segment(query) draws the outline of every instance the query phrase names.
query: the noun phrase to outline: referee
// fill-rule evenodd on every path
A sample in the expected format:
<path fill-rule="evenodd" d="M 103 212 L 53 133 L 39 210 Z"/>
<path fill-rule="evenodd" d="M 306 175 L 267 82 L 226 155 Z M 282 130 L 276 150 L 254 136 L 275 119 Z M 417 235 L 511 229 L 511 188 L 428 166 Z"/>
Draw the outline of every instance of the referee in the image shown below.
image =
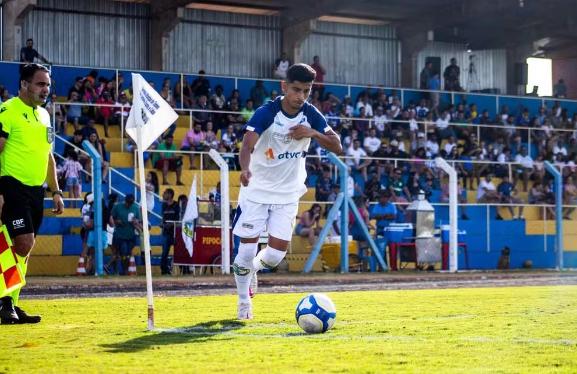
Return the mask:
<path fill-rule="evenodd" d="M 25 276 L 28 257 L 35 243 L 35 237 L 40 227 L 43 217 L 45 191 L 43 185 L 46 180 L 52 192 L 55 214 L 61 214 L 63 210 L 62 192 L 58 189 L 55 160 L 52 154 L 52 144 L 54 137 L 48 112 L 39 106 L 45 103 L 48 96 L 51 79 L 48 70 L 39 64 L 25 64 L 20 73 L 20 87 L 19 96 L 4 102 L 0 107 L 0 214 L 2 222 L 6 225 L 19 263 Z M 20 289 L 0 300 L 0 317 L 3 324 L 15 323 L 19 324 L 40 322 L 41 317 L 26 314 L 18 305 Z"/>

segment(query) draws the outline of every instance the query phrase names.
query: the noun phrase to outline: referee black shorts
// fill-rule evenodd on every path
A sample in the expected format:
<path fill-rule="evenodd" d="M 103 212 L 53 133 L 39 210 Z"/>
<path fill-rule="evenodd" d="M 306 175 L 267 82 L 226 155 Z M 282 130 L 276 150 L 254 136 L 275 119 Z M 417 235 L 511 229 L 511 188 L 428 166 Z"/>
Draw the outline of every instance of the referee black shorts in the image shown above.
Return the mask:
<path fill-rule="evenodd" d="M 12 239 L 18 236 L 33 233 L 36 237 L 43 219 L 44 205 L 44 190 L 43 186 L 33 187 L 25 185 L 13 177 L 4 176 L 0 179 L 1 189 L 4 201 L 1 218 L 2 222 L 7 228 L 9 234 Z"/>

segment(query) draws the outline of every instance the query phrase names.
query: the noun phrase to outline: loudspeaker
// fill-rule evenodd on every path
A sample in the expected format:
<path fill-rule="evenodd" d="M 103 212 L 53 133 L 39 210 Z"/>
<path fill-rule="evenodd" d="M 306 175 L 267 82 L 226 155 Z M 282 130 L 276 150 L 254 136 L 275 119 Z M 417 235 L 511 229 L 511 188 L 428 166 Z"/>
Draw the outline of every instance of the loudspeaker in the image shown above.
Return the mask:
<path fill-rule="evenodd" d="M 428 62 L 432 62 L 433 66 L 433 72 L 438 72 L 440 75 L 440 79 L 442 79 L 442 75 L 443 71 L 441 69 L 441 58 L 439 57 L 426 57 L 425 62 L 426 65 Z"/>
<path fill-rule="evenodd" d="M 518 85 L 527 85 L 528 79 L 528 65 L 525 63 L 515 63 L 515 84 Z"/>

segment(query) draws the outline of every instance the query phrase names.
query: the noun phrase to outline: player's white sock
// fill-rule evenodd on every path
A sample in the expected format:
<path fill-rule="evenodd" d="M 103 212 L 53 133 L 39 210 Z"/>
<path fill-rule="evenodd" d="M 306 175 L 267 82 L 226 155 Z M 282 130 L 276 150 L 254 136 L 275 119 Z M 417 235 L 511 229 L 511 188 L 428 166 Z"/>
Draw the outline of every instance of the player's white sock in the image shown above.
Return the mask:
<path fill-rule="evenodd" d="M 253 267 L 255 271 L 263 270 L 264 268 L 271 269 L 275 268 L 282 260 L 286 256 L 286 251 L 282 251 L 272 248 L 268 245 L 264 250 L 260 251 L 253 261 Z"/>
<path fill-rule="evenodd" d="M 256 254 L 257 248 L 257 243 L 240 243 L 238 253 L 234 261 L 233 267 L 235 275 L 235 279 L 237 287 L 238 299 L 239 303 L 250 303 L 249 289 L 252 276 L 255 271 L 252 264 Z"/>

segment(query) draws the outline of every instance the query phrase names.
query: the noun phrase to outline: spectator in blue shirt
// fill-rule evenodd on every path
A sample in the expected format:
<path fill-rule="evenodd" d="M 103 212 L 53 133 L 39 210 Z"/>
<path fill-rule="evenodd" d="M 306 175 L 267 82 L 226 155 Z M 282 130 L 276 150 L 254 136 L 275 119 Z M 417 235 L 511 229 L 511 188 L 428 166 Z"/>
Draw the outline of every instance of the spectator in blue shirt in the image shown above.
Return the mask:
<path fill-rule="evenodd" d="M 323 168 L 322 176 L 318 180 L 316 186 L 316 201 L 328 201 L 328 198 L 332 191 L 333 187 L 333 183 L 330 176 L 330 169 L 326 168 Z"/>
<path fill-rule="evenodd" d="M 509 180 L 509 176 L 505 175 L 502 180 L 497 189 L 501 199 L 501 203 L 510 204 L 524 204 L 524 200 L 516 196 L 517 189 Z M 514 207 L 509 204 L 508 208 L 514 221 L 518 219 L 514 212 Z M 524 207 L 523 205 L 519 205 L 519 220 L 524 220 L 525 219 L 523 215 Z"/>
<path fill-rule="evenodd" d="M 428 89 L 432 91 L 430 94 L 430 109 L 433 110 L 437 109 L 437 108 L 439 104 L 439 95 L 440 85 L 439 72 L 435 71 L 433 74 L 432 78 L 429 80 L 428 85 Z"/>
<path fill-rule="evenodd" d="M 397 207 L 389 201 L 389 192 L 385 191 L 380 194 L 379 203 L 374 206 L 371 213 L 371 219 L 377 220 L 376 225 L 376 235 L 384 236 L 384 231 L 390 224 L 395 222 L 397 213 Z"/>

